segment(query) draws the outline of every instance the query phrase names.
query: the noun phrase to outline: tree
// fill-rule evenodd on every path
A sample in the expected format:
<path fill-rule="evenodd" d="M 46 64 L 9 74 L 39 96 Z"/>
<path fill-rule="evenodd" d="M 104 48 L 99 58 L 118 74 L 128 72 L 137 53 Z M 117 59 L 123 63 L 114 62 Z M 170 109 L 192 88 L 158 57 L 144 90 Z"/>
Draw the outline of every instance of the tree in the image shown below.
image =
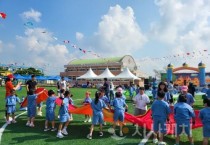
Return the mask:
<path fill-rule="evenodd" d="M 24 69 L 26 68 L 21 68 L 17 70 L 16 70 L 14 74 L 27 75 L 32 75 L 33 74 L 37 76 L 43 76 L 44 75 L 43 71 L 40 70 L 35 68 L 29 67 L 31 68 L 28 68 Z"/>

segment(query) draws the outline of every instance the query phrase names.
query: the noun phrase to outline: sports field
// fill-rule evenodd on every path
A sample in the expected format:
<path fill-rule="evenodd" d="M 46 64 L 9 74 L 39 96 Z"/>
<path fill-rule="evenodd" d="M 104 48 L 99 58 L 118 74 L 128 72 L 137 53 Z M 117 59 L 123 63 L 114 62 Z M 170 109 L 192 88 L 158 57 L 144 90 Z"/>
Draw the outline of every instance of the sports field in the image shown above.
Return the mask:
<path fill-rule="evenodd" d="M 123 128 L 128 133 L 124 133 L 125 137 L 124 138 L 118 137 L 120 138 L 112 138 L 110 132 L 109 134 L 108 129 L 112 127 L 112 124 L 107 123 L 104 127 L 104 137 L 98 137 L 99 127 L 95 127 L 95 131 L 93 134 L 93 139 L 89 141 L 86 137 L 89 132 L 90 123 L 83 123 L 84 117 L 83 115 L 73 115 L 74 120 L 70 124 L 68 128 L 69 135 L 61 139 L 57 138 L 56 137 L 57 132 L 53 132 L 49 131 L 44 133 L 45 112 L 45 108 L 43 106 L 43 117 L 37 116 L 35 122 L 35 126 L 36 127 L 32 128 L 25 126 L 27 120 L 26 111 L 19 111 L 19 105 L 17 105 L 17 110 L 16 115 L 22 114 L 16 119 L 18 123 L 7 125 L 4 131 L 2 127 L 0 132 L 1 138 L 1 144 L 4 145 L 12 144 L 17 145 L 15 144 L 24 145 L 62 145 L 66 144 L 77 145 L 116 145 L 120 144 L 125 145 L 137 145 L 144 137 L 139 135 L 131 136 L 135 132 L 135 128 L 132 124 L 128 124 Z M 84 93 L 88 90 L 92 92 L 91 97 L 92 99 L 94 96 L 95 89 L 70 88 L 72 93 L 75 105 L 81 105 L 81 103 L 84 98 Z M 5 104 L 4 100 L 5 92 L 4 87 L 0 87 L 0 96 L 2 101 L 0 101 L 0 125 L 1 127 L 5 124 L 4 113 L 4 108 Z M 193 130 L 193 134 L 195 142 L 195 145 L 202 145 L 202 128 L 197 129 Z M 164 137 L 164 139 L 168 145 L 174 145 L 175 141 L 174 137 L 170 135 Z M 201 96 L 197 96 L 196 99 L 195 109 L 199 109 L 203 108 Z M 189 145 L 189 143 L 186 136 L 184 134 L 181 140 L 180 145 Z M 18 96 L 21 98 L 26 95 L 25 87 L 21 91 L 17 91 Z M 129 105 L 129 113 L 133 113 L 134 108 L 131 102 L 128 98 L 127 104 Z M 153 144 L 152 141 L 152 135 L 146 144 L 149 145 Z M 58 107 L 56 108 L 56 115 L 58 111 Z M 55 123 L 58 125 L 58 118 Z M 143 134 L 143 130 L 139 132 Z M 51 87 L 53 88 L 56 92 L 56 88 Z M 45 88 L 50 89 L 50 87 Z"/>

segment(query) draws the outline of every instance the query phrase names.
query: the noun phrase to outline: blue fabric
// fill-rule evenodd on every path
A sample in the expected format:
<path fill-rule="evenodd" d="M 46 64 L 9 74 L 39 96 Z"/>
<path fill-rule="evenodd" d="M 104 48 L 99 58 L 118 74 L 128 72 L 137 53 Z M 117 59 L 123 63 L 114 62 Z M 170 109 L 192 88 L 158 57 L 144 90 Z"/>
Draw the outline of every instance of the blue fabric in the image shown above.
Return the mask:
<path fill-rule="evenodd" d="M 95 125 L 99 123 L 99 124 L 103 124 L 103 119 L 104 117 L 103 116 L 102 109 L 107 107 L 107 106 L 103 100 L 101 99 L 99 99 L 97 104 L 95 104 L 95 98 L 91 103 L 91 107 L 93 111 L 92 124 Z"/>
<path fill-rule="evenodd" d="M 154 118 L 153 121 L 153 130 L 156 132 L 160 131 L 160 132 L 165 134 L 166 132 L 166 119 L 156 118 Z"/>
<path fill-rule="evenodd" d="M 190 121 L 191 118 L 195 117 L 195 115 L 194 111 L 192 107 L 186 103 L 180 102 L 179 102 L 175 104 L 174 107 L 174 117 L 177 123 L 179 120 L 179 122 L 183 122 Z"/>
<path fill-rule="evenodd" d="M 114 113 L 114 121 L 116 122 L 117 121 L 124 122 L 124 111 L 122 110 L 115 110 Z"/>
<path fill-rule="evenodd" d="M 35 117 L 36 115 L 36 101 L 37 95 L 33 94 L 35 95 L 28 95 L 28 99 L 27 97 L 28 103 L 27 107 L 28 117 Z"/>
<path fill-rule="evenodd" d="M 63 100 L 63 104 L 60 106 L 59 113 L 60 116 L 64 116 L 70 113 L 67 112 L 69 112 L 68 109 L 69 103 L 69 99 L 68 98 L 64 98 Z"/>
<path fill-rule="evenodd" d="M 64 115 L 60 115 L 59 121 L 62 123 L 66 122 L 70 120 L 70 115 L 68 113 Z"/>
<path fill-rule="evenodd" d="M 201 109 L 199 114 L 199 118 L 200 118 L 203 124 L 203 136 L 206 137 L 210 137 L 210 108 L 209 107 L 207 108 Z"/>
<path fill-rule="evenodd" d="M 109 104 L 109 100 L 107 96 L 102 96 L 104 97 L 99 98 L 105 102 L 105 104 Z"/>
<path fill-rule="evenodd" d="M 206 93 L 207 94 L 207 98 L 210 99 L 210 88 L 209 88 Z"/>
<path fill-rule="evenodd" d="M 201 92 L 206 94 L 208 89 L 209 88 L 202 88 Z"/>
<path fill-rule="evenodd" d="M 93 125 L 102 124 L 104 123 L 103 119 L 104 121 L 104 117 L 102 111 L 101 113 L 96 114 L 98 115 L 93 115 L 92 119 L 92 123 Z"/>
<path fill-rule="evenodd" d="M 93 100 L 89 97 L 86 97 L 83 102 L 84 103 L 89 103 L 89 105 L 92 101 Z"/>
<path fill-rule="evenodd" d="M 121 98 L 116 98 L 111 102 L 111 106 L 113 106 L 115 111 L 125 111 L 125 108 L 124 108 L 126 105 L 125 100 Z"/>
<path fill-rule="evenodd" d="M 12 105 L 16 105 L 16 102 L 19 102 L 20 104 L 20 100 L 17 96 L 13 95 L 15 96 L 10 96 L 6 97 L 6 105 L 8 106 Z"/>
<path fill-rule="evenodd" d="M 157 89 L 153 89 L 152 91 L 153 99 L 156 99 Z"/>
<path fill-rule="evenodd" d="M 46 120 L 49 121 L 54 121 L 55 119 L 55 111 L 53 110 L 50 110 L 46 111 Z"/>
<path fill-rule="evenodd" d="M 184 121 L 186 122 L 180 121 L 182 122 L 178 121 L 176 123 L 175 133 L 176 135 L 180 135 L 184 129 L 184 133 L 186 133 L 189 137 L 191 133 L 190 121 Z"/>
<path fill-rule="evenodd" d="M 151 107 L 152 113 L 153 120 L 154 119 L 158 118 L 156 119 L 166 120 L 168 116 L 168 115 L 170 112 L 170 108 L 167 102 L 166 102 L 162 100 L 155 100 L 152 105 Z"/>
<path fill-rule="evenodd" d="M 195 101 L 193 97 L 190 93 L 188 93 L 186 94 L 187 102 L 186 103 L 190 105 L 194 103 Z M 179 103 L 179 99 L 178 97 L 178 101 Z"/>
<path fill-rule="evenodd" d="M 14 105 L 9 105 L 11 106 L 7 106 L 7 113 L 9 114 L 13 113 L 12 114 L 16 112 L 16 106 Z"/>

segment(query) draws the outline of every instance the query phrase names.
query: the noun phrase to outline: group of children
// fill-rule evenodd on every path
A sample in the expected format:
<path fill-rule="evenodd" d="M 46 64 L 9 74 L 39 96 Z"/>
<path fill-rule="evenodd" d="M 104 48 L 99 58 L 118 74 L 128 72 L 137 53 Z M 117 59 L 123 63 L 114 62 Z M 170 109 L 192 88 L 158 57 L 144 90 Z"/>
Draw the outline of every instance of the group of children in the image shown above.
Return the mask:
<path fill-rule="evenodd" d="M 193 145 L 193 140 L 190 125 L 195 122 L 195 114 L 192 107 L 187 103 L 187 99 L 186 94 L 180 94 L 178 103 L 174 104 L 174 109 L 170 110 L 169 104 L 164 100 L 166 95 L 164 91 L 157 91 L 157 99 L 153 103 L 151 107 L 152 113 L 153 123 L 154 137 L 153 142 L 162 145 L 166 143 L 163 141 L 163 137 L 166 132 L 166 122 L 169 121 L 169 115 L 173 110 L 176 124 L 176 144 L 174 145 L 179 145 L 180 137 L 184 127 L 184 132 L 187 134 L 191 145 Z M 114 128 L 113 135 L 116 135 L 115 130 L 116 125 L 120 122 L 120 130 L 119 135 L 123 136 L 122 128 L 124 120 L 124 113 L 128 107 L 123 96 L 122 92 L 116 92 L 114 100 L 111 102 L 108 101 L 105 95 L 105 91 L 103 89 L 99 89 L 95 94 L 95 98 L 92 100 L 90 97 L 90 92 L 86 92 L 86 96 L 83 102 L 84 105 L 90 104 L 93 111 L 92 121 L 90 116 L 85 116 L 85 122 L 92 122 L 90 132 L 87 137 L 88 139 L 92 139 L 93 131 L 95 125 L 100 125 L 100 129 L 99 136 L 103 136 L 102 127 L 104 123 L 103 109 L 114 110 L 114 114 L 113 121 L 114 119 L 113 130 Z M 73 105 L 72 95 L 71 95 L 70 91 L 61 90 L 60 94 L 60 98 L 62 103 L 59 109 L 59 122 L 57 137 L 62 139 L 66 135 L 68 135 L 67 128 L 71 120 L 73 119 L 71 114 L 69 112 L 69 104 Z M 56 131 L 55 124 L 55 116 L 56 100 L 57 98 L 53 90 L 48 90 L 48 98 L 46 101 L 46 116 L 45 127 L 44 131 Z M 203 145 L 207 145 L 210 134 L 210 99 L 207 97 L 204 101 L 205 108 L 201 110 L 199 116 L 202 121 L 203 125 L 203 134 L 204 138 L 203 141 Z M 36 100 L 37 96 L 43 92 L 44 90 L 38 94 L 35 94 L 34 91 L 30 91 L 28 95 L 28 120 L 26 124 L 27 126 L 34 127 L 34 121 L 36 113 Z M 15 114 L 16 103 L 21 101 L 15 95 L 15 90 L 11 90 L 11 95 L 6 98 L 7 119 L 7 123 L 10 124 L 9 115 L 12 114 L 12 123 L 16 123 L 14 112 Z M 52 126 L 50 129 L 48 123 L 51 122 Z M 159 140 L 157 139 L 159 135 Z"/>

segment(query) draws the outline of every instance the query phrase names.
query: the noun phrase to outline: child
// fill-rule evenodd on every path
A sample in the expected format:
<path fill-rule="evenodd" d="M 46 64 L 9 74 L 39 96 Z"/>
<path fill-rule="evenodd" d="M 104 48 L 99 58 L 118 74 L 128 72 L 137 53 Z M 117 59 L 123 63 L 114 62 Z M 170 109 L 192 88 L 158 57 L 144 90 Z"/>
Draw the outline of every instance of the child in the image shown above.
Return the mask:
<path fill-rule="evenodd" d="M 6 102 L 7 114 L 6 116 L 7 124 L 11 124 L 10 120 L 9 119 L 11 113 L 12 115 L 12 123 L 16 123 L 15 116 L 15 114 L 14 114 L 16 111 L 16 102 L 20 103 L 20 99 L 15 95 L 15 90 L 13 89 L 10 91 L 11 95 L 6 98 Z"/>
<path fill-rule="evenodd" d="M 155 86 L 153 86 L 152 93 L 153 97 L 153 101 L 155 101 L 157 92 L 157 87 Z"/>
<path fill-rule="evenodd" d="M 119 120 L 120 122 L 120 136 L 123 136 L 122 128 L 123 126 L 124 118 L 125 108 L 124 108 L 125 106 L 127 110 L 128 107 L 127 104 L 126 104 L 124 99 L 122 99 L 122 94 L 120 92 L 116 92 L 115 97 L 116 98 L 112 101 L 111 106 L 115 107 L 114 108 L 114 125 L 113 123 L 114 134 L 112 135 L 116 136 L 115 131 L 116 126 L 118 122 Z"/>
<path fill-rule="evenodd" d="M 64 137 L 63 134 L 65 135 L 69 135 L 68 134 L 67 130 L 66 130 L 70 121 L 69 110 L 68 111 L 69 103 L 69 99 L 67 94 L 64 99 L 63 98 L 62 103 L 59 110 L 59 114 L 60 118 L 59 117 L 60 122 L 57 135 L 58 138 L 62 138 Z M 63 127 L 63 123 L 65 123 L 64 128 Z"/>
<path fill-rule="evenodd" d="M 28 120 L 26 124 L 26 126 L 34 127 L 34 121 L 36 114 L 36 105 L 37 107 L 36 100 L 38 95 L 42 93 L 43 93 L 44 90 L 37 94 L 34 94 L 35 91 L 34 90 L 30 90 L 28 93 L 28 101 L 27 108 L 28 116 Z"/>
<path fill-rule="evenodd" d="M 163 91 L 159 91 L 157 95 L 158 97 L 159 98 L 155 101 L 153 103 L 151 107 L 152 113 L 153 122 L 153 126 L 154 134 L 153 143 L 158 143 L 158 145 L 163 145 L 167 143 L 163 142 L 163 136 L 166 132 L 166 121 L 168 120 L 169 112 L 170 114 L 170 109 L 168 103 L 164 101 L 165 96 L 165 92 Z M 159 143 L 157 137 L 157 136 L 159 132 Z"/>
<path fill-rule="evenodd" d="M 100 99 L 104 94 L 100 92 L 96 92 L 95 94 L 95 98 L 91 103 L 91 107 L 93 111 L 93 115 L 92 124 L 90 130 L 90 132 L 87 137 L 88 139 L 92 139 L 92 134 L 94 129 L 94 125 L 100 124 L 100 129 L 99 136 L 103 136 L 102 128 L 103 120 L 103 114 L 102 109 L 104 108 L 108 109 L 106 105 L 103 100 Z"/>
<path fill-rule="evenodd" d="M 186 95 L 182 94 L 179 97 L 179 102 L 174 105 L 174 116 L 176 123 L 176 144 L 174 145 L 179 145 L 180 137 L 181 132 L 182 134 L 183 127 L 185 132 L 188 136 L 188 138 L 190 142 L 190 145 L 191 145 L 195 144 L 193 143 L 193 139 L 192 135 L 190 131 L 190 122 L 191 118 L 193 118 L 193 122 L 194 124 L 195 115 L 193 109 L 190 105 L 185 102 L 187 102 L 187 98 Z"/>
<path fill-rule="evenodd" d="M 55 118 L 55 109 L 56 105 L 55 102 L 56 98 L 55 93 L 53 90 L 49 90 L 48 92 L 48 96 L 49 96 L 47 100 L 46 101 L 46 116 L 45 127 L 44 131 L 47 131 L 51 129 L 49 128 L 48 127 L 48 122 L 51 122 L 52 126 L 51 131 L 56 131 L 55 124 L 55 120 L 54 122 Z"/>
<path fill-rule="evenodd" d="M 91 94 L 88 90 L 85 94 L 86 97 L 85 98 L 83 102 L 83 105 L 91 104 L 92 100 L 90 97 L 90 93 Z M 91 122 L 91 118 L 90 115 L 85 115 L 85 119 L 84 122 Z"/>
<path fill-rule="evenodd" d="M 210 112 L 210 100 L 208 99 L 204 99 L 203 104 L 204 102 L 205 108 L 200 110 L 199 117 L 202 121 L 203 125 L 203 145 L 208 145 L 208 140 L 210 136 L 210 114 L 209 116 Z"/>
<path fill-rule="evenodd" d="M 71 91 L 65 91 L 65 94 L 64 94 L 67 98 L 68 96 L 69 102 L 70 105 L 74 105 L 72 97 L 74 96 L 69 92 Z M 74 120 L 73 119 L 73 117 L 71 113 L 69 111 L 70 121 Z"/>
<path fill-rule="evenodd" d="M 210 84 L 208 84 L 208 89 L 206 93 L 207 95 L 207 99 L 209 99 L 210 101 Z"/>

